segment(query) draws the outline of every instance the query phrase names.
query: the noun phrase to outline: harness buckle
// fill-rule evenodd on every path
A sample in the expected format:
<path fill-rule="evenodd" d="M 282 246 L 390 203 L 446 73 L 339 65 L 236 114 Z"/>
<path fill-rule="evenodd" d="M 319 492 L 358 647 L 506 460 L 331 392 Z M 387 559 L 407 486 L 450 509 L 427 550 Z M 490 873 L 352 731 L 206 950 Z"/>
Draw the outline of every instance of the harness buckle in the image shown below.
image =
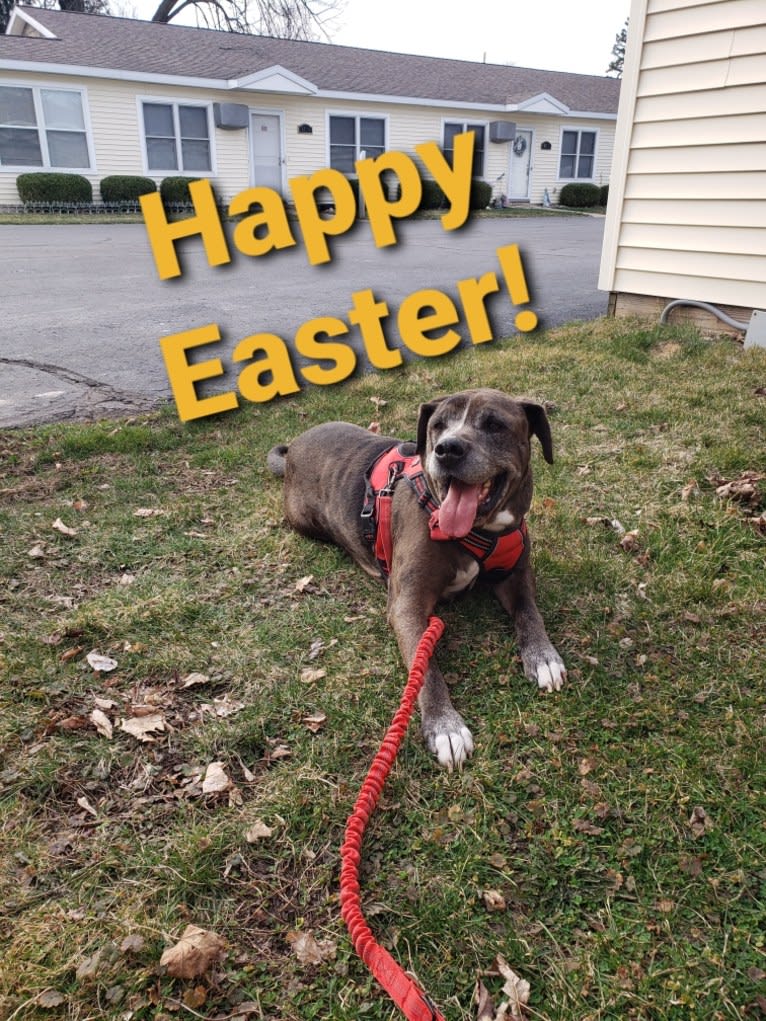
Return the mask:
<path fill-rule="evenodd" d="M 404 467 L 404 461 L 394 461 L 389 465 L 388 477 L 384 486 L 379 491 L 378 495 L 381 497 L 388 497 L 392 496 L 396 482 L 402 474 Z"/>

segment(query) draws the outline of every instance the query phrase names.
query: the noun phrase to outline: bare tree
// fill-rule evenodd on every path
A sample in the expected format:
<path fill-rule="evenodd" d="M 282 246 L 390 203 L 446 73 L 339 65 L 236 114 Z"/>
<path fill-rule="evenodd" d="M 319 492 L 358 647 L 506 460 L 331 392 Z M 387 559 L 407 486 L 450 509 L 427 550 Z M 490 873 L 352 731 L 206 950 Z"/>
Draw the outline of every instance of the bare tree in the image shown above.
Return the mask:
<path fill-rule="evenodd" d="M 623 27 L 620 32 L 616 35 L 612 53 L 613 57 L 606 71 L 607 75 L 613 75 L 618 78 L 622 77 L 629 19 L 627 18 Z"/>
<path fill-rule="evenodd" d="M 193 10 L 197 23 L 209 27 L 233 32 L 257 34 L 282 38 L 311 40 L 323 36 L 328 39 L 327 22 L 339 13 L 342 0 L 161 0 L 152 17 L 151 21 L 166 23 L 173 20 L 184 11 Z"/>
<path fill-rule="evenodd" d="M 84 13 L 109 14 L 109 0 L 24 0 L 25 5 L 51 10 L 60 10 Z M 0 0 L 0 32 L 4 31 L 12 9 L 16 0 Z M 8 11 L 4 21 L 4 12 L 7 5 Z"/>

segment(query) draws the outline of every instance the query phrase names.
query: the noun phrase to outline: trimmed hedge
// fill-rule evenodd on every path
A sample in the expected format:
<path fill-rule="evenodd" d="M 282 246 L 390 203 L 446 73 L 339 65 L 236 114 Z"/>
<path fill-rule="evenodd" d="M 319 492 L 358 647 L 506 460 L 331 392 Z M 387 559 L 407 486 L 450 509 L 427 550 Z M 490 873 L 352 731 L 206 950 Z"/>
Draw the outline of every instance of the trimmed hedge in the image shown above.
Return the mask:
<path fill-rule="evenodd" d="M 21 199 L 23 203 L 90 204 L 94 198 L 91 182 L 82 175 L 61 173 L 33 172 L 19 175 L 15 182 Z"/>
<path fill-rule="evenodd" d="M 471 182 L 469 205 L 470 210 L 478 210 L 485 209 L 490 203 L 492 195 L 492 187 L 488 182 L 474 178 Z"/>
<path fill-rule="evenodd" d="M 163 203 L 174 205 L 192 205 L 191 197 L 189 193 L 189 184 L 195 181 L 202 180 L 202 178 L 196 177 L 173 176 L 164 178 L 160 185 L 160 193 Z"/>
<path fill-rule="evenodd" d="M 564 206 L 572 208 L 589 208 L 600 204 L 600 186 L 588 183 L 568 183 L 562 187 L 559 198 L 559 203 Z"/>
<path fill-rule="evenodd" d="M 599 201 L 599 205 L 606 207 L 605 206 L 607 205 L 609 192 L 609 184 L 601 186 L 600 190 Z"/>
<path fill-rule="evenodd" d="M 124 202 L 137 204 L 140 196 L 157 191 L 157 186 L 154 180 L 146 177 L 125 175 L 112 175 L 102 179 L 100 183 L 101 198 L 104 203 L 115 203 Z"/>

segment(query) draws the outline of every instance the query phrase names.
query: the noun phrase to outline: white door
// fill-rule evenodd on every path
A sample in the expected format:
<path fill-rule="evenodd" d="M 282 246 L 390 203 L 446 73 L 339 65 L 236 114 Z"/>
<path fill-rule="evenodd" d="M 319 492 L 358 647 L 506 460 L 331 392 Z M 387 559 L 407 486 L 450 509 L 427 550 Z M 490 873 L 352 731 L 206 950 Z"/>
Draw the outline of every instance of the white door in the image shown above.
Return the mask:
<path fill-rule="evenodd" d="M 525 200 L 529 198 L 530 192 L 530 183 L 532 151 L 532 131 L 517 129 L 514 141 L 510 145 L 510 166 L 508 199 L 513 200 Z"/>
<path fill-rule="evenodd" d="M 280 116 L 252 113 L 250 123 L 252 175 L 254 185 L 267 187 L 282 193 L 282 153 Z"/>

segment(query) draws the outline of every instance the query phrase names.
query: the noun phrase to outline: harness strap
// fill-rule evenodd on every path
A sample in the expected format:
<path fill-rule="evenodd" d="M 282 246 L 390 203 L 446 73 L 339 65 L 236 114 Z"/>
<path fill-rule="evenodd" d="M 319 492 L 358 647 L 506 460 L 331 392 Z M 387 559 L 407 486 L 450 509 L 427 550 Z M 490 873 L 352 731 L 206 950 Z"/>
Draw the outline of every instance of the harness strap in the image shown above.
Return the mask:
<path fill-rule="evenodd" d="M 514 569 L 525 549 L 527 540 L 527 526 L 523 519 L 518 527 L 499 533 L 474 528 L 465 536 L 459 539 L 446 535 L 439 526 L 439 503 L 429 489 L 419 456 L 405 451 L 402 445 L 396 445 L 380 455 L 365 475 L 366 488 L 363 508 L 361 513 L 364 537 L 373 550 L 382 574 L 386 577 L 390 574 L 393 550 L 392 529 L 392 502 L 394 490 L 399 479 L 404 478 L 416 496 L 419 505 L 429 516 L 430 537 L 434 541 L 456 541 L 479 563 L 482 573 L 492 581 L 499 581 Z"/>

